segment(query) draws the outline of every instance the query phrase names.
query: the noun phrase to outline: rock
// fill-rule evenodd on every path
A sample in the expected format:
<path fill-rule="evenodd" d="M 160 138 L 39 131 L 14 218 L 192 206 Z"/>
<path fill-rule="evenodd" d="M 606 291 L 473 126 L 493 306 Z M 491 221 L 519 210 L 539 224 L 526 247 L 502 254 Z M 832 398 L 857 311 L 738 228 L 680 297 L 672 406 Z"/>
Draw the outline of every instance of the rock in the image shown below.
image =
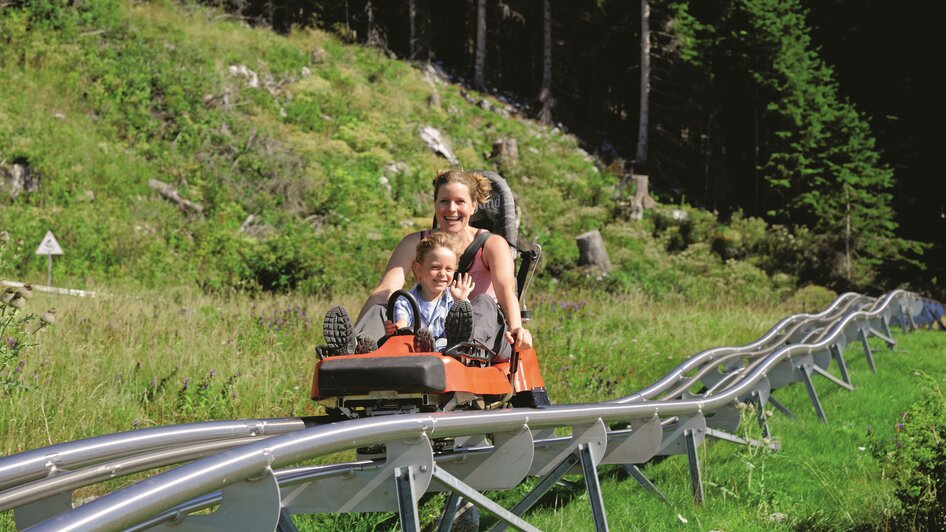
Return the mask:
<path fill-rule="evenodd" d="M 788 517 L 785 513 L 775 512 L 768 516 L 768 522 L 780 523 L 785 521 Z"/>
<path fill-rule="evenodd" d="M 432 151 L 448 160 L 451 164 L 455 165 L 459 164 L 459 160 L 439 130 L 431 126 L 422 126 L 420 130 L 420 136 Z"/>
<path fill-rule="evenodd" d="M 404 173 L 409 169 L 406 163 L 400 162 L 392 162 L 385 166 L 384 170 L 386 176 L 390 176 L 397 175 Z"/>
<path fill-rule="evenodd" d="M 307 66 L 303 66 L 300 71 L 300 77 L 304 79 L 305 78 L 309 77 L 311 75 L 311 71 Z"/>
<path fill-rule="evenodd" d="M 234 77 L 242 77 L 246 82 L 247 86 L 253 88 L 257 88 L 260 86 L 259 77 L 256 73 L 245 65 L 231 65 L 229 68 L 230 75 Z"/>
<path fill-rule="evenodd" d="M 383 175 L 378 178 L 379 185 L 383 188 L 389 193 L 393 190 L 392 189 L 389 179 L 385 176 Z"/>
<path fill-rule="evenodd" d="M 429 62 L 424 65 L 422 73 L 424 79 L 432 85 L 440 84 L 441 85 L 446 85 L 452 81 L 450 76 L 439 65 Z"/>
<path fill-rule="evenodd" d="M 240 232 L 252 238 L 263 239 L 270 237 L 275 233 L 275 228 L 254 215 L 253 214 L 249 214 L 239 229 Z"/>
<path fill-rule="evenodd" d="M 10 164 L 5 164 L 5 161 L 0 161 L 0 191 L 4 191 L 9 194 L 10 199 L 16 199 L 20 194 L 25 193 L 30 194 L 39 191 L 39 180 L 37 175 L 31 169 L 27 161 L 19 159 Z"/>

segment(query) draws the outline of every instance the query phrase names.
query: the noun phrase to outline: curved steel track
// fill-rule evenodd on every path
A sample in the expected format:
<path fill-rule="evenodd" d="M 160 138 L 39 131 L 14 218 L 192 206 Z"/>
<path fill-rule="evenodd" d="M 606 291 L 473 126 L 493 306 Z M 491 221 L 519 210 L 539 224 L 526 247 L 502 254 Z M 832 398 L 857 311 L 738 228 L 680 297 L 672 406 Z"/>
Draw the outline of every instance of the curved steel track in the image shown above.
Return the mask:
<path fill-rule="evenodd" d="M 923 298 L 910 292 L 895 291 L 876 299 L 850 293 L 840 296 L 821 313 L 790 315 L 749 345 L 714 348 L 695 354 L 655 383 L 631 395 L 602 403 L 561 405 L 540 409 L 515 409 L 400 415 L 321 424 L 316 417 L 212 422 L 153 428 L 98 437 L 33 450 L 0 459 L 0 511 L 13 509 L 17 528 L 33 530 L 131 530 L 171 528 L 175 530 L 294 530 L 289 515 L 307 513 L 398 511 L 403 530 L 420 530 L 416 501 L 427 491 L 450 492 L 439 530 L 448 530 L 461 497 L 496 515 L 503 526 L 535 530 L 522 516 L 564 473 L 581 472 L 588 488 L 596 530 L 607 530 L 607 520 L 596 471 L 603 464 L 621 464 L 646 488 L 657 491 L 635 466 L 660 455 L 683 454 L 688 457 L 694 498 L 702 500 L 702 484 L 696 449 L 709 437 L 741 444 L 779 448 L 770 438 L 764 410 L 768 404 L 790 415 L 772 394 L 793 383 L 804 383 L 817 415 L 827 423 L 812 377 L 819 376 L 835 385 L 853 389 L 844 358 L 845 347 L 858 342 L 872 371 L 875 365 L 868 339 L 877 336 L 893 348 L 892 324 L 909 331 L 924 308 Z M 114 478 L 173 465 L 179 465 L 74 508 L 71 494 L 76 489 Z M 482 494 L 485 490 L 512 489 L 529 475 L 543 479 L 514 509 L 504 509 Z M 293 466 L 328 454 L 382 444 L 386 454 L 346 463 L 303 467 Z M 750 441 L 735 434 L 744 403 L 754 403 L 764 438 Z M 430 441 L 452 437 L 456 448 L 436 452 Z M 569 428 L 572 436 L 556 438 L 554 429 Z M 197 512 L 215 506 L 214 513 Z"/>

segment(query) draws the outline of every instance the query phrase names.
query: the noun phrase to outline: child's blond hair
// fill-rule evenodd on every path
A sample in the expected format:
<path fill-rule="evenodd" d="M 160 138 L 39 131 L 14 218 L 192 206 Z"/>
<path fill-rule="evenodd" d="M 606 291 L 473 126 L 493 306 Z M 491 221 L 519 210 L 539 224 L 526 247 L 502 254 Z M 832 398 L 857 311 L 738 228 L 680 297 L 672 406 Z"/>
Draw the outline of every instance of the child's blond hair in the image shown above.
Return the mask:
<path fill-rule="evenodd" d="M 430 233 L 427 237 L 421 239 L 416 248 L 416 253 L 415 260 L 418 264 L 422 264 L 429 252 L 437 248 L 445 248 L 451 251 L 457 256 L 458 260 L 461 254 L 459 238 L 452 234 L 438 231 Z"/>

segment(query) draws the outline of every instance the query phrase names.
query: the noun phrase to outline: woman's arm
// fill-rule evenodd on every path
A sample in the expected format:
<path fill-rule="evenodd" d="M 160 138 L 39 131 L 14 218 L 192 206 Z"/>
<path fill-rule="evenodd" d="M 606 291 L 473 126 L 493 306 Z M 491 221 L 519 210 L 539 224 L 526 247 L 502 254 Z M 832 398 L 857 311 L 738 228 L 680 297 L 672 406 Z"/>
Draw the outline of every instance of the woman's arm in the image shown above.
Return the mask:
<path fill-rule="evenodd" d="M 525 349 L 532 347 L 532 340 L 531 333 L 521 325 L 521 312 L 518 300 L 514 264 L 513 258 L 507 242 L 502 236 L 494 235 L 488 239 L 483 248 L 483 257 L 484 263 L 489 270 L 492 284 L 499 305 L 506 319 L 509 340 L 518 348 Z"/>
<path fill-rule="evenodd" d="M 407 235 L 398 244 L 390 257 L 379 284 L 371 293 L 359 314 L 357 322 L 374 305 L 385 305 L 393 292 L 403 287 L 415 255 L 417 245 L 420 239 L 420 233 L 416 232 Z"/>

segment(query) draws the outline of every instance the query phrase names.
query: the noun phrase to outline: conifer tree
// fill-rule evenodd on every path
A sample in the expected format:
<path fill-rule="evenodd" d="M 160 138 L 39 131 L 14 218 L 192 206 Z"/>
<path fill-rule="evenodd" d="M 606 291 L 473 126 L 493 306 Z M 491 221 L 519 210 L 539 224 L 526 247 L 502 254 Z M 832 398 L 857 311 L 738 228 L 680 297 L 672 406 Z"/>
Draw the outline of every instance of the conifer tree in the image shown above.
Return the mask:
<path fill-rule="evenodd" d="M 874 280 L 879 265 L 886 260 L 900 258 L 907 252 L 918 251 L 916 244 L 897 238 L 892 199 L 894 176 L 892 169 L 881 161 L 866 120 L 840 92 L 831 68 L 821 59 L 811 43 L 804 10 L 798 0 L 740 0 L 749 25 L 748 31 L 732 33 L 738 38 L 751 40 L 757 55 L 750 69 L 767 103 L 765 121 L 767 132 L 760 168 L 769 184 L 781 193 L 783 201 L 772 214 L 787 221 L 809 225 L 821 237 L 818 251 L 823 275 L 834 278 L 840 284 L 855 287 L 866 286 Z"/>

